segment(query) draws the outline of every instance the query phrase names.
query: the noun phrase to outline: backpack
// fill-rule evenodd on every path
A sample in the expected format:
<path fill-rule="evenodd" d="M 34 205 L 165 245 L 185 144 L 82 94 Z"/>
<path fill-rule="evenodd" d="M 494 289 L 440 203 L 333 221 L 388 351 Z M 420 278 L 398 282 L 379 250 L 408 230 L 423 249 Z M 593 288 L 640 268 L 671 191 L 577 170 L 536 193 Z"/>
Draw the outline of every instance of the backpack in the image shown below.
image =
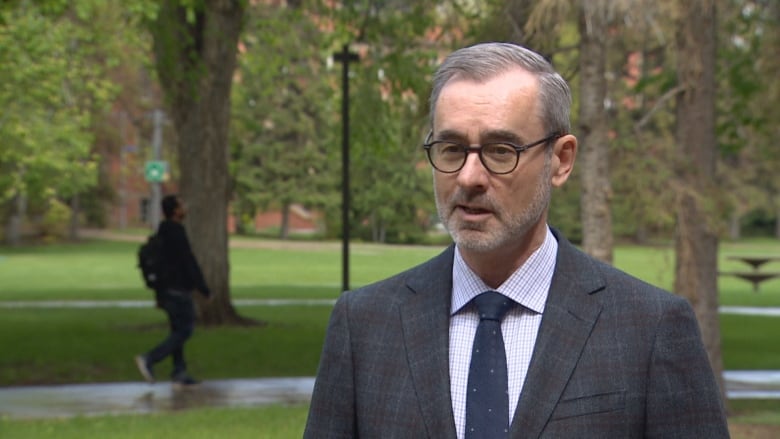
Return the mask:
<path fill-rule="evenodd" d="M 146 242 L 141 245 L 138 250 L 138 267 L 140 268 L 143 279 L 147 288 L 154 290 L 163 289 L 165 276 L 163 239 L 156 233 L 149 236 Z"/>

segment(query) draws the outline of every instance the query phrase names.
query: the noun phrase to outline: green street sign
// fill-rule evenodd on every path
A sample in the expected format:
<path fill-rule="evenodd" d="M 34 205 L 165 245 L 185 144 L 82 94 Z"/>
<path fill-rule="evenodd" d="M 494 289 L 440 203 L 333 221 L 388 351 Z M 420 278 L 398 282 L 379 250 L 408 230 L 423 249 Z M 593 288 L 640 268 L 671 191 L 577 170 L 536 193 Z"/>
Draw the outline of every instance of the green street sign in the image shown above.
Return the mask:
<path fill-rule="evenodd" d="M 165 161 L 146 161 L 144 171 L 145 178 L 147 182 L 157 183 L 166 181 L 168 178 L 168 163 Z"/>

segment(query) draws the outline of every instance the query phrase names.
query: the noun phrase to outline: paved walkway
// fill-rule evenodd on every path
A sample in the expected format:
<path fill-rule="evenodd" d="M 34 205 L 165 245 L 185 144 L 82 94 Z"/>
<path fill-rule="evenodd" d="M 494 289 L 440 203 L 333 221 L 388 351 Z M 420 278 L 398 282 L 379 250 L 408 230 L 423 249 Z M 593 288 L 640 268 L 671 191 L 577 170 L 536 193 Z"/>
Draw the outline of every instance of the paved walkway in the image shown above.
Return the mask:
<path fill-rule="evenodd" d="M 252 406 L 268 404 L 294 404 L 307 403 L 310 399 L 314 381 L 313 377 L 292 378 L 239 379 L 206 381 L 194 387 L 182 389 L 175 388 L 168 382 L 149 384 L 142 382 L 128 382 L 47 386 L 24 386 L 0 388 L 0 417 L 23 418 L 41 418 L 138 413 L 180 410 L 199 407 L 219 407 Z"/>
<path fill-rule="evenodd" d="M 151 300 L 42 300 L 38 301 L 0 301 L 0 308 L 109 308 L 113 307 L 126 308 L 145 308 L 154 307 L 154 302 Z M 335 304 L 336 299 L 234 299 L 231 301 L 234 305 L 245 306 L 331 306 Z M 780 309 L 778 309 L 778 315 L 780 315 Z"/>
<path fill-rule="evenodd" d="M 29 386 L 0 388 L 0 417 L 19 418 L 49 418 L 114 414 L 134 414 L 181 410 L 199 407 L 242 407 L 272 404 L 306 404 L 310 399 L 314 381 L 313 377 L 238 379 L 206 381 L 193 388 L 177 389 L 166 383 L 149 384 L 141 382 L 130 382 L 49 386 Z M 735 399 L 780 399 L 780 371 L 725 371 L 727 397 Z"/>

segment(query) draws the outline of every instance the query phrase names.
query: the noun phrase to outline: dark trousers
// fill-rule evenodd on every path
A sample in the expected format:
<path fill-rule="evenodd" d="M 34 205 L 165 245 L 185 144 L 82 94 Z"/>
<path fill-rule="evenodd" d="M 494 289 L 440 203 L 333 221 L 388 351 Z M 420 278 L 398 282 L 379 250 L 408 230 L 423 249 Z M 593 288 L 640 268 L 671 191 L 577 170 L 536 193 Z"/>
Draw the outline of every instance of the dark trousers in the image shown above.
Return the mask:
<path fill-rule="evenodd" d="M 186 374 L 186 362 L 184 356 L 184 344 L 191 336 L 194 329 L 195 311 L 191 292 L 172 289 L 166 289 L 157 292 L 157 303 L 167 314 L 170 325 L 170 333 L 162 342 L 146 354 L 147 365 L 151 367 L 171 355 L 173 362 L 172 378 Z"/>

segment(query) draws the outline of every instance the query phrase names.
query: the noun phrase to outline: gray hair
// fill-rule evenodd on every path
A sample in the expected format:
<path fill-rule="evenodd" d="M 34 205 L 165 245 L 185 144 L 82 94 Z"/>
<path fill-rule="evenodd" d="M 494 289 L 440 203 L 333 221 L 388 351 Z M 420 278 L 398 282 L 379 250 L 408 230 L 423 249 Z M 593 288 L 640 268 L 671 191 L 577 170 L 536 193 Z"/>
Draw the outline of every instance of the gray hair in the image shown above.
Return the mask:
<path fill-rule="evenodd" d="M 450 54 L 439 67 L 434 75 L 431 95 L 429 100 L 430 108 L 429 118 L 432 125 L 438 99 L 443 88 L 452 78 L 467 79 L 481 82 L 492 78 L 513 68 L 519 67 L 537 76 L 539 81 L 540 119 L 548 133 L 570 133 L 570 123 L 571 92 L 567 83 L 553 68 L 551 64 L 539 54 L 519 45 L 508 43 L 492 42 L 478 44 L 460 49 Z"/>

